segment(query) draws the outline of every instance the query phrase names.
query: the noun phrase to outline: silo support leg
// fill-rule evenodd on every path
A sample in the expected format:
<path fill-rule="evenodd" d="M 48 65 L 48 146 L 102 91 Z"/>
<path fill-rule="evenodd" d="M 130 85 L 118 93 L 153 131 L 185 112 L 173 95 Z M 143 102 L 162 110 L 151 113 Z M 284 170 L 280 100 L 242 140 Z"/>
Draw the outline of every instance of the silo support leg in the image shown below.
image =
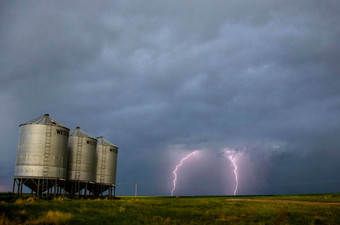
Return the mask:
<path fill-rule="evenodd" d="M 110 187 L 110 199 L 112 199 L 113 191 L 113 187 Z"/>
<path fill-rule="evenodd" d="M 17 195 L 19 195 L 20 189 L 20 180 L 18 179 L 17 191 Z"/>
<path fill-rule="evenodd" d="M 113 196 L 115 197 L 116 193 L 116 186 L 114 186 L 114 192 Z"/>
<path fill-rule="evenodd" d="M 40 179 L 38 179 L 37 194 L 36 192 L 37 196 L 38 197 L 39 197 L 40 187 Z"/>
<path fill-rule="evenodd" d="M 49 189 L 49 180 L 46 180 L 47 188 L 47 196 L 50 194 Z"/>
<path fill-rule="evenodd" d="M 20 195 L 22 195 L 23 184 L 23 180 L 21 178 L 20 183 Z"/>
<path fill-rule="evenodd" d="M 78 193 L 78 197 L 81 196 L 80 186 L 80 182 L 78 180 L 78 190 L 77 188 Z"/>
<path fill-rule="evenodd" d="M 57 180 L 55 180 L 54 191 L 54 199 L 56 197 L 56 193 L 57 185 Z"/>
<path fill-rule="evenodd" d="M 16 192 L 15 191 L 15 187 L 16 179 L 14 178 L 13 184 L 12 193 Z"/>
<path fill-rule="evenodd" d="M 71 182 L 71 195 L 75 194 L 74 193 L 74 182 Z"/>
<path fill-rule="evenodd" d="M 63 198 L 65 194 L 65 183 L 67 182 L 63 181 Z"/>

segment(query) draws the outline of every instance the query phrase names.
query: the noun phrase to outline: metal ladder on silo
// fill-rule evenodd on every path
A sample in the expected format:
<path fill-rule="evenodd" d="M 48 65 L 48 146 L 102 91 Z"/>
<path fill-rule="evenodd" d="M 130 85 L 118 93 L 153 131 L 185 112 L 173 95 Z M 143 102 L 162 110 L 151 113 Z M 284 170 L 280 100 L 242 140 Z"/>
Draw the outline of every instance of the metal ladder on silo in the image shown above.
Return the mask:
<path fill-rule="evenodd" d="M 80 187 L 79 183 L 80 177 L 81 168 L 82 150 L 83 138 L 84 137 L 80 136 L 78 138 L 77 148 L 76 161 L 75 179 L 76 180 L 75 185 L 75 189 L 74 193 L 78 193 L 79 195 Z"/>
<path fill-rule="evenodd" d="M 75 179 L 78 180 L 80 179 L 80 173 L 81 165 L 82 151 L 82 147 L 83 137 L 78 137 L 77 150 L 76 160 L 76 164 Z"/>
<path fill-rule="evenodd" d="M 103 184 L 105 179 L 104 177 L 106 166 L 106 148 L 105 150 L 104 146 L 102 146 L 102 156 L 101 167 L 100 182 L 101 183 L 100 188 L 100 194 L 102 194 L 103 190 Z"/>
<path fill-rule="evenodd" d="M 47 125 L 46 130 L 45 149 L 44 153 L 43 168 L 43 172 L 42 191 L 42 195 L 43 197 L 47 195 L 48 185 L 48 179 L 47 179 L 49 175 L 50 158 L 51 142 L 51 138 L 52 134 L 51 131 L 52 127 Z"/>

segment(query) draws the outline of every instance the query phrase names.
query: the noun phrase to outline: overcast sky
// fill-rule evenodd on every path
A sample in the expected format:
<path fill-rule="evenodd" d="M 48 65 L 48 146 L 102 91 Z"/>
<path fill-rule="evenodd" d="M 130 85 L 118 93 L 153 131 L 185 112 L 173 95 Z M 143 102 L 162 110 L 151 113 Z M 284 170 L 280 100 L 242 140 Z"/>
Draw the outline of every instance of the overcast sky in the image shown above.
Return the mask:
<path fill-rule="evenodd" d="M 235 187 L 233 166 L 224 153 L 224 149 L 234 149 L 239 171 L 239 188 L 237 194 L 278 194 L 324 192 L 340 192 L 340 1 L 318 0 L 253 1 L 249 0 L 171 1 L 140 0 L 136 1 L 0 1 L 0 125 L 1 140 L 0 175 L 0 191 L 10 190 L 13 180 L 19 125 L 46 113 L 72 130 L 76 125 L 95 137 L 102 136 L 119 147 L 117 182 L 117 195 L 134 195 L 134 182 L 139 181 L 139 195 L 170 195 L 173 176 L 172 171 L 181 158 L 194 150 L 200 151 L 185 162 L 178 172 L 178 184 L 174 195 L 232 195 Z"/>

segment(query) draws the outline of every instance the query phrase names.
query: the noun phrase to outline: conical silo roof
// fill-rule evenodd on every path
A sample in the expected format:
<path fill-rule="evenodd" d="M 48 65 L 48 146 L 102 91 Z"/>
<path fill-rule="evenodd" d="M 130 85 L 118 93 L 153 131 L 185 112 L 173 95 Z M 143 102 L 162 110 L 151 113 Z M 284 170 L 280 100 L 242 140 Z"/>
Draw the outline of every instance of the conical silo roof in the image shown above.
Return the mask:
<path fill-rule="evenodd" d="M 96 139 L 88 134 L 84 131 L 78 126 L 76 128 L 70 131 L 69 136 L 74 136 L 85 137 L 90 138 L 96 140 Z"/>
<path fill-rule="evenodd" d="M 70 129 L 59 123 L 55 120 L 48 115 L 50 114 L 44 114 L 39 117 L 30 121 L 19 125 L 19 127 L 23 125 L 37 124 L 54 125 L 62 127 L 67 129 L 70 130 Z"/>
<path fill-rule="evenodd" d="M 91 136 L 81 129 L 80 128 L 78 125 L 76 128 L 70 131 L 69 135 L 72 136 L 78 136 L 89 137 L 93 138 Z"/>
<path fill-rule="evenodd" d="M 99 145 L 111 146 L 117 148 L 118 150 L 118 147 L 113 144 L 105 139 L 101 136 L 99 137 L 97 137 L 98 142 L 96 143 Z"/>

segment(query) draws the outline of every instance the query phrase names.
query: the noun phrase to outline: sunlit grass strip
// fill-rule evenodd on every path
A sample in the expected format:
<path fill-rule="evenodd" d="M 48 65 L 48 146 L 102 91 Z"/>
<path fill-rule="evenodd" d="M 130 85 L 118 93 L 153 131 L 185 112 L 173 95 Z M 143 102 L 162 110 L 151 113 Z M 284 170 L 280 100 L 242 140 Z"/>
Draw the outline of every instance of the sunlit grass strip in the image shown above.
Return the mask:
<path fill-rule="evenodd" d="M 202 225 L 207 224 L 317 224 L 339 224 L 340 216 L 340 194 L 300 195 L 272 196 L 235 196 L 181 197 L 177 198 L 173 197 L 122 197 L 113 200 L 105 199 L 67 199 L 69 198 L 47 200 L 37 199 L 29 199 L 29 194 L 21 198 L 0 194 L 0 224 L 112 224 L 127 225 L 136 224 L 198 224 Z"/>

